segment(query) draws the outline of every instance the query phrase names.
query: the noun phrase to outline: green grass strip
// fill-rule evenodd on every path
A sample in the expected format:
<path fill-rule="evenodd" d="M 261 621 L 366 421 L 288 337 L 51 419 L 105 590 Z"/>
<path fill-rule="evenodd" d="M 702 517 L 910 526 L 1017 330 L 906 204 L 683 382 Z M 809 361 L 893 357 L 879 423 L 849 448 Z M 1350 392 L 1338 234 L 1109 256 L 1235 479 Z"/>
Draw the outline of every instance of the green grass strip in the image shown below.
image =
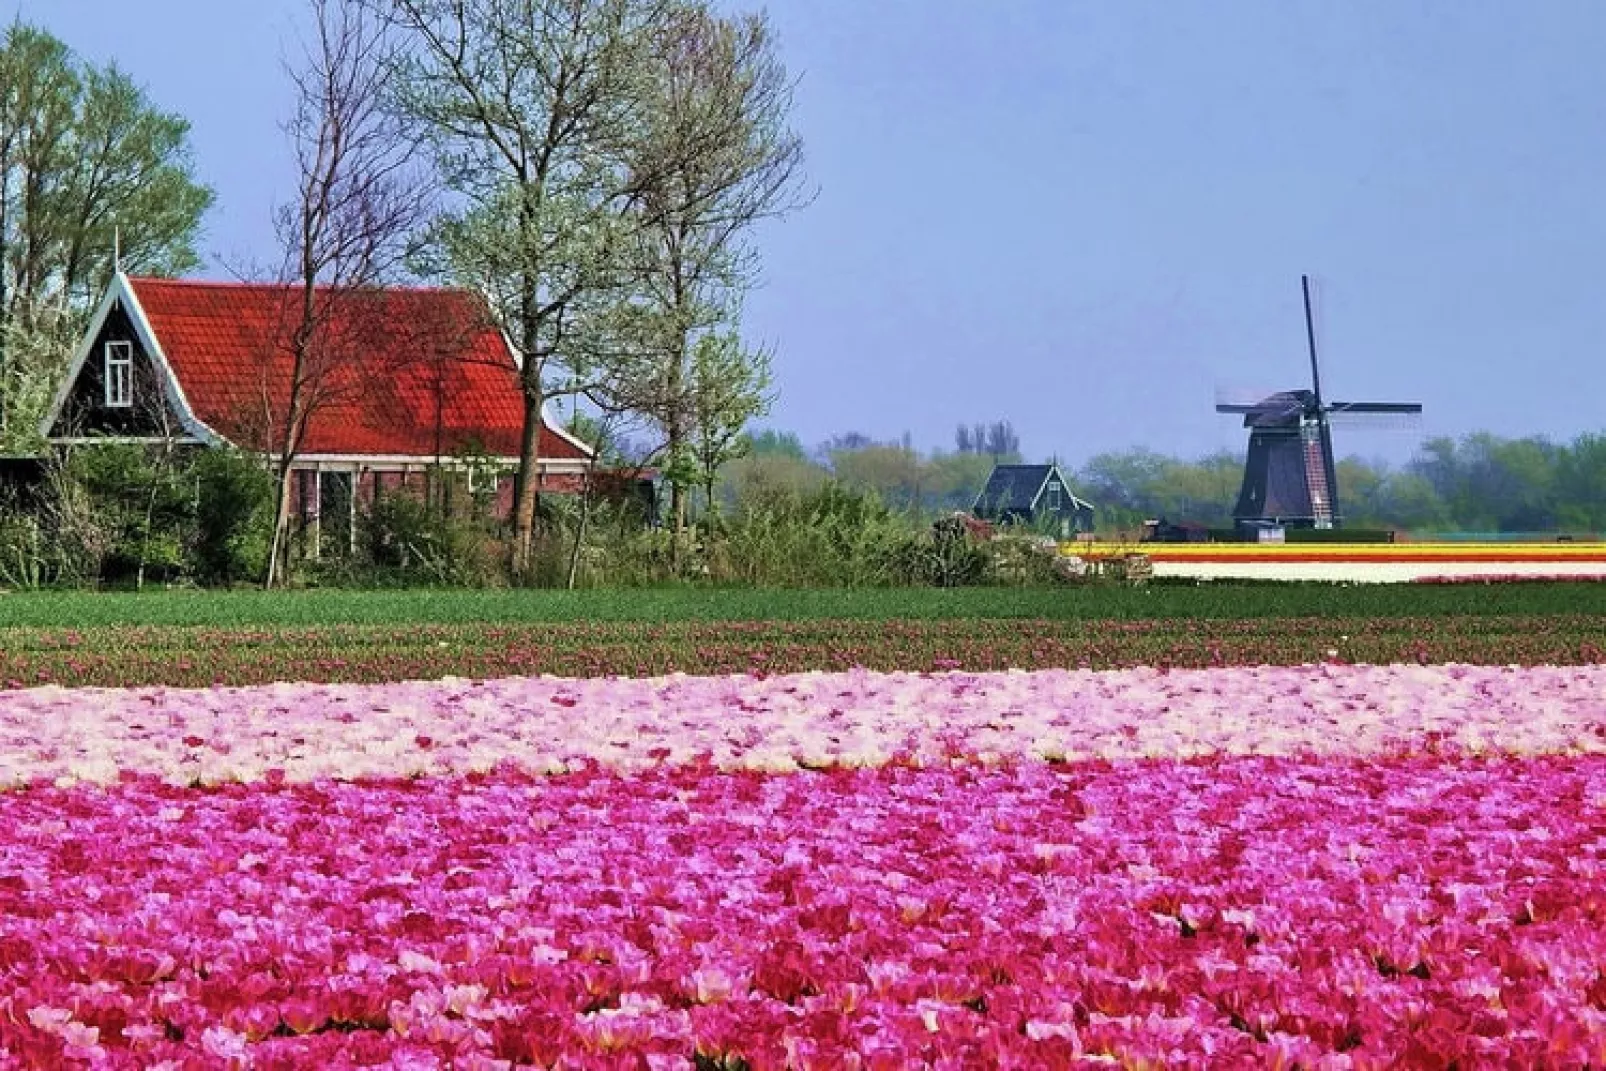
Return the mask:
<path fill-rule="evenodd" d="M 1596 582 L 1470 585 L 1182 584 L 1160 583 L 1140 588 L 1096 586 L 1043 589 L 974 588 L 970 589 L 774 590 L 684 588 L 571 592 L 528 590 L 468 591 L 460 590 L 236 592 L 179 591 L 146 593 L 18 592 L 0 594 L 0 629 L 152 625 L 230 628 L 352 625 L 394 626 L 465 623 L 976 620 L 1216 620 L 1315 617 L 1335 618 L 1536 616 L 1558 614 L 1606 616 L 1606 584 Z"/>

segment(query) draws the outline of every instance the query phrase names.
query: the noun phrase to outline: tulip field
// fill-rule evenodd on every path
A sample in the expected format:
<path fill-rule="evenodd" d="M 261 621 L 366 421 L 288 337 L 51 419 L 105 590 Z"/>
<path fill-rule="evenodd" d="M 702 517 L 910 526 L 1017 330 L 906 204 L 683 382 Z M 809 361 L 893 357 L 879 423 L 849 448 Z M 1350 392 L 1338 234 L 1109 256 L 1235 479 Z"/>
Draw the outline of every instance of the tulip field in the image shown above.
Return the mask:
<path fill-rule="evenodd" d="M 732 622 L 502 622 L 0 625 L 0 1067 L 668 1069 L 1203 1067 L 1606 1067 L 1606 617 L 1587 611 L 1265 620 L 828 619 Z"/>

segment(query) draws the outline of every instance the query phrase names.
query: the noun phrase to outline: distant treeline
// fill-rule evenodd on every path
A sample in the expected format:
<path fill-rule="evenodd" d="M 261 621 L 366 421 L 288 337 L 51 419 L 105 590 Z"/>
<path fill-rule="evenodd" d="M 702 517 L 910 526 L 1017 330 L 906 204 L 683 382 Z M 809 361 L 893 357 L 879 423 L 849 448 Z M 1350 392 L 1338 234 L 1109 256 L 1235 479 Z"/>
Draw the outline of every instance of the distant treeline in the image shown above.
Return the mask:
<path fill-rule="evenodd" d="M 1537 437 L 1509 439 L 1482 432 L 1455 439 L 1440 437 L 1425 441 L 1413 461 L 1398 467 L 1351 457 L 1338 462 L 1340 508 L 1348 526 L 1422 531 L 1606 533 L 1606 435 L 1586 434 L 1564 444 Z M 968 508 L 996 462 L 1020 461 L 1019 440 L 1003 421 L 996 430 L 965 429 L 954 451 L 922 454 L 904 440 L 880 443 L 858 432 L 840 435 L 811 451 L 793 434 L 769 431 L 754 436 L 748 456 L 732 466 L 725 488 L 732 502 L 769 491 L 806 490 L 831 479 L 873 491 L 892 506 L 935 513 Z M 1130 528 L 1149 516 L 1228 527 L 1242 477 L 1243 455 L 1225 451 L 1190 461 L 1143 449 L 1096 455 L 1080 466 L 1064 466 L 1077 493 L 1097 505 L 1101 528 Z"/>

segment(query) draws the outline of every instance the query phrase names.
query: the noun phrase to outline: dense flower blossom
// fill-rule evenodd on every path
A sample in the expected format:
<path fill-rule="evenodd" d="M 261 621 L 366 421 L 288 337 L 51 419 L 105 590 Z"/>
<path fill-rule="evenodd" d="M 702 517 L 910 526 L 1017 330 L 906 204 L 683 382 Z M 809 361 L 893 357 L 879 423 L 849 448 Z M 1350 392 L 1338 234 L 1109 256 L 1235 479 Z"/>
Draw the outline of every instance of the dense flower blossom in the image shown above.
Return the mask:
<path fill-rule="evenodd" d="M 1130 1066 L 1606 1066 L 1606 668 L 1342 665 L 1168 672 L 848 673 L 210 689 L 36 690 L 0 694 L 0 953 L 0 1066 L 330 1068 L 1051 1068 L 1114 1061 Z"/>
<path fill-rule="evenodd" d="M 356 685 L 284 684 L 246 688 L 93 690 L 49 688 L 0 693 L 0 785 L 60 779 L 112 783 L 124 772 L 149 773 L 177 783 L 461 774 L 510 763 L 535 772 L 557 772 L 596 763 L 623 770 L 706 757 L 719 767 L 785 771 L 805 767 L 878 765 L 891 759 L 937 764 L 956 758 L 1120 759 L 1243 754 L 1376 754 L 1421 748 L 1516 753 L 1606 752 L 1606 666 L 1536 667 L 1326 665 L 1163 671 L 1152 669 L 978 673 L 814 673 L 762 676 L 567 679 L 547 678 Z"/>
<path fill-rule="evenodd" d="M 1422 756 L 1389 759 L 1263 758 L 838 769 L 778 776 L 692 764 L 627 775 L 598 768 L 544 778 L 511 771 L 467 778 L 180 788 L 141 776 L 111 786 L 41 787 L 0 797 L 0 1049 L 32 1064 L 255 1067 L 356 1066 L 632 1066 L 869 1067 L 1057 1067 L 1087 1056 L 1174 1066 L 1600 1065 L 1606 1061 L 1606 757 L 1507 758 Z"/>

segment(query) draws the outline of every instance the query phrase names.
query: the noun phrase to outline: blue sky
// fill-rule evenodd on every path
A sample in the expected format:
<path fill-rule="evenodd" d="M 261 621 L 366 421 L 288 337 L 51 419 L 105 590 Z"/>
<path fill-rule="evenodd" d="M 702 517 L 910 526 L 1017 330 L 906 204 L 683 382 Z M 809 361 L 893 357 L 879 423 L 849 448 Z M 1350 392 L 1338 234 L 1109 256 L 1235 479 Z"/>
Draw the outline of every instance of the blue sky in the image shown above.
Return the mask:
<path fill-rule="evenodd" d="M 1138 445 L 1188 456 L 1241 446 L 1241 430 L 1211 410 L 1219 389 L 1299 387 L 1306 379 L 1298 275 L 1318 279 L 1325 393 L 1343 399 L 1421 400 L 1428 408 L 1419 433 L 1356 431 L 1339 440 L 1339 452 L 1403 460 L 1421 435 L 1488 430 L 1508 436 L 1606 431 L 1606 5 L 1596 0 L 1345 0 L 1164 0 L 776 0 L 768 6 L 788 65 L 800 78 L 796 118 L 821 195 L 803 214 L 763 229 L 767 282 L 749 303 L 748 330 L 775 348 L 781 399 L 771 422 L 813 443 L 846 429 L 949 448 L 955 423 L 1010 418 L 1028 454 L 1073 460 Z M 163 106 L 192 120 L 200 173 L 220 194 L 205 244 L 215 259 L 271 261 L 270 207 L 289 181 L 279 125 L 290 103 L 280 64 L 302 8 L 299 0 L 0 0 L 96 61 L 115 59 Z"/>

